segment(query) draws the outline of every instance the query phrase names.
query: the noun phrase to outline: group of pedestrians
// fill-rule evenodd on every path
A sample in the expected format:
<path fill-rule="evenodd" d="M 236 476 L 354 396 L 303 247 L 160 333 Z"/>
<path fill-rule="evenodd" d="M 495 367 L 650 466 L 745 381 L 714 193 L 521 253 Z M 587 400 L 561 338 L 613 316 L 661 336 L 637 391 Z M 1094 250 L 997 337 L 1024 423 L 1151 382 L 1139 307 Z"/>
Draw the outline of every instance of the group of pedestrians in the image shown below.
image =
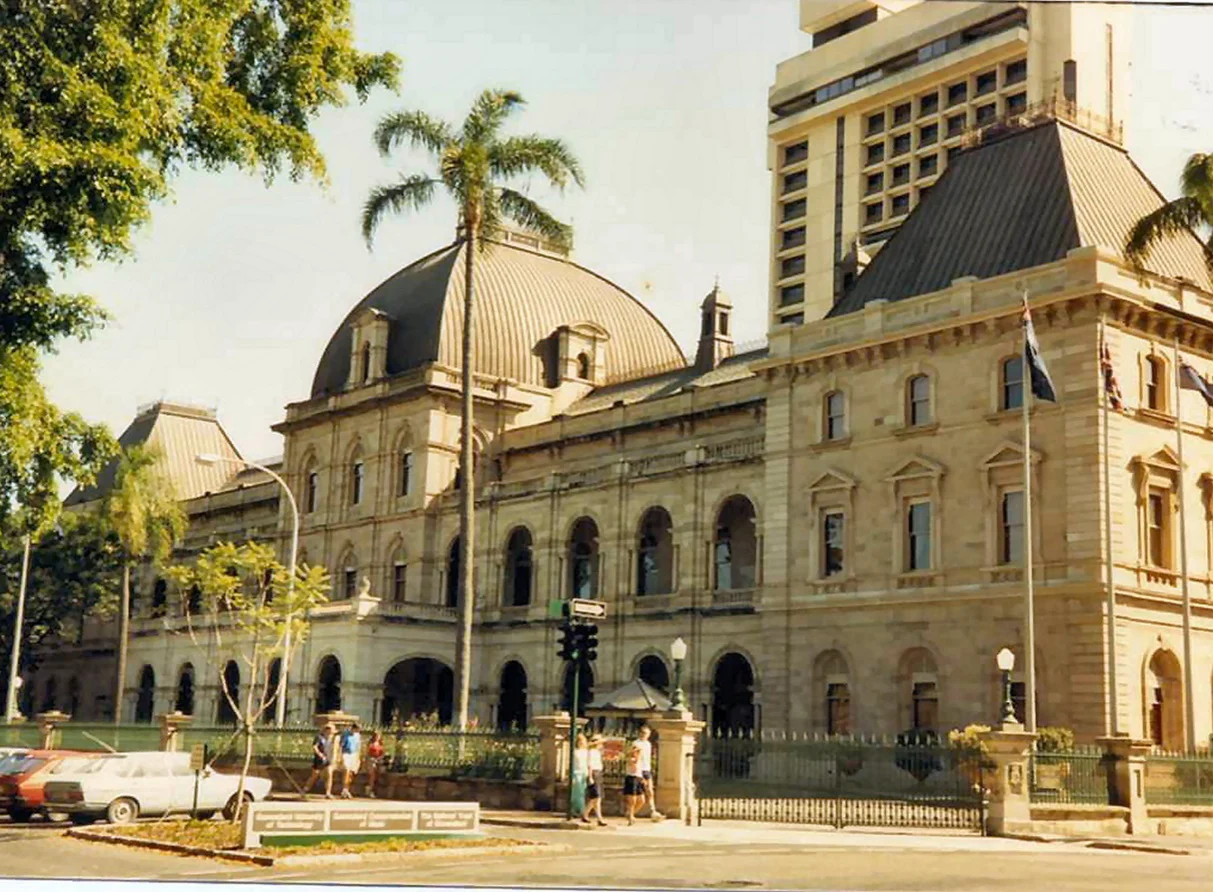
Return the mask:
<path fill-rule="evenodd" d="M 603 738 L 598 733 L 588 737 L 585 733 L 577 733 L 573 755 L 572 808 L 583 823 L 591 824 L 591 813 L 599 826 L 607 826 L 602 814 L 603 770 Z M 651 730 L 645 726 L 640 729 L 637 739 L 631 742 L 625 755 L 625 772 L 623 786 L 623 801 L 626 820 L 629 825 L 634 824 L 638 810 L 647 804 L 652 820 L 661 820 L 664 816 L 656 810 L 653 787 Z"/>
<path fill-rule="evenodd" d="M 334 777 L 340 772 L 343 781 L 340 796 L 344 798 L 352 798 L 352 786 L 362 767 L 362 737 L 359 725 L 355 723 L 344 728 L 339 732 L 334 724 L 328 723 L 317 733 L 312 746 L 312 772 L 305 789 L 305 794 L 310 792 L 320 778 L 324 778 L 324 798 L 333 798 Z M 367 797 L 375 798 L 376 785 L 381 768 L 384 751 L 381 732 L 374 731 L 367 747 Z"/>

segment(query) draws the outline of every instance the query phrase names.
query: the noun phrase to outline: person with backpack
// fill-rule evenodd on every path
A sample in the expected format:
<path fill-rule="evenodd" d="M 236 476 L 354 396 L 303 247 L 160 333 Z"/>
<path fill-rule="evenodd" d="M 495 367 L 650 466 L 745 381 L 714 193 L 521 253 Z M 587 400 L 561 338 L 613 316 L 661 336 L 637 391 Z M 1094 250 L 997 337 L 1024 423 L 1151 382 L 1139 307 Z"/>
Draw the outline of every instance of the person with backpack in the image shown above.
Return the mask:
<path fill-rule="evenodd" d="M 360 768 L 361 748 L 361 740 L 360 729 L 356 723 L 343 729 L 339 739 L 341 765 L 344 771 L 343 787 L 341 797 L 347 799 L 352 798 L 351 786 Z"/>
<path fill-rule="evenodd" d="M 329 723 L 320 730 L 313 741 L 312 752 L 312 772 L 305 789 L 309 793 L 321 775 L 325 775 L 325 798 L 332 798 L 333 771 L 334 767 L 333 758 L 335 726 Z"/>

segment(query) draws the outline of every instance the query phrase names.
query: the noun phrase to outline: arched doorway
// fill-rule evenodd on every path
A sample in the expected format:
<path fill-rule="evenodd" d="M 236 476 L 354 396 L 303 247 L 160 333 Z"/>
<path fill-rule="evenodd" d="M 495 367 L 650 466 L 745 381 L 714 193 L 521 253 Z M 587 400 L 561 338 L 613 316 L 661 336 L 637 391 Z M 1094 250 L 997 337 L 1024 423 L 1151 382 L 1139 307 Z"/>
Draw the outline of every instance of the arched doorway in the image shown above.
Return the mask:
<path fill-rule="evenodd" d="M 217 724 L 222 725 L 236 724 L 236 713 L 232 706 L 232 702 L 240 703 L 240 672 L 238 664 L 232 659 L 225 666 L 223 672 L 223 684 L 218 692 L 217 719 Z M 223 693 L 226 687 L 227 694 Z"/>
<path fill-rule="evenodd" d="M 642 518 L 638 535 L 637 560 L 637 595 L 667 594 L 673 590 L 673 524 L 669 514 L 663 507 L 655 507 L 648 510 Z"/>
<path fill-rule="evenodd" d="M 527 726 L 527 676 L 524 668 L 518 661 L 511 661 L 506 664 L 501 673 L 499 698 L 497 713 L 497 725 L 500 730 L 524 730 Z"/>
<path fill-rule="evenodd" d="M 144 665 L 140 673 L 135 713 L 135 723 L 150 723 L 153 717 L 154 709 L 155 675 L 153 668 L 149 665 Z"/>
<path fill-rule="evenodd" d="M 1172 750 L 1182 750 L 1185 744 L 1184 725 L 1184 700 L 1181 664 L 1175 653 L 1169 650 L 1159 650 L 1152 656 L 1147 668 L 1145 690 L 1146 730 L 1148 738 L 1158 746 Z"/>
<path fill-rule="evenodd" d="M 460 565 L 460 537 L 456 536 L 452 542 L 448 552 L 445 585 L 446 607 L 458 607 L 458 601 Z"/>
<path fill-rule="evenodd" d="M 577 716 L 584 716 L 586 706 L 592 701 L 594 678 L 592 669 L 588 664 L 580 663 Z M 566 712 L 572 712 L 572 704 L 574 671 L 571 663 L 565 669 L 562 685 L 562 694 L 561 709 Z"/>
<path fill-rule="evenodd" d="M 662 658 L 654 654 L 650 654 L 641 659 L 637 667 L 637 677 L 647 684 L 663 692 L 669 691 L 669 675 L 667 666 Z"/>
<path fill-rule="evenodd" d="M 193 715 L 195 702 L 194 689 L 194 669 L 191 663 L 186 663 L 182 668 L 179 674 L 174 709 L 178 712 L 188 715 Z"/>
<path fill-rule="evenodd" d="M 432 658 L 411 658 L 396 663 L 385 676 L 381 714 L 381 722 L 386 725 L 398 720 L 404 722 L 419 716 L 427 716 L 436 713 L 440 724 L 449 724 L 453 711 L 453 672 L 449 667 Z"/>
<path fill-rule="evenodd" d="M 316 713 L 339 712 L 342 707 L 342 672 L 339 660 L 333 654 L 323 657 L 318 667 L 316 697 Z"/>
<path fill-rule="evenodd" d="M 581 517 L 574 525 L 571 536 L 569 549 L 570 571 L 570 592 L 572 598 L 593 599 L 597 598 L 598 529 L 594 521 L 588 517 Z"/>
<path fill-rule="evenodd" d="M 756 582 L 757 543 L 754 508 L 748 497 L 736 495 L 729 498 L 720 509 L 717 518 L 713 555 L 714 565 L 714 589 L 722 591 L 753 588 Z"/>
<path fill-rule="evenodd" d="M 503 603 L 507 606 L 525 606 L 531 604 L 532 592 L 532 568 L 533 558 L 531 533 L 524 527 L 518 527 L 511 534 L 507 542 L 503 586 Z"/>
<path fill-rule="evenodd" d="M 713 693 L 711 717 L 711 725 L 714 733 L 736 733 L 753 731 L 756 727 L 753 694 L 755 679 L 753 670 L 748 660 L 740 654 L 731 651 L 720 658 L 713 673 Z"/>

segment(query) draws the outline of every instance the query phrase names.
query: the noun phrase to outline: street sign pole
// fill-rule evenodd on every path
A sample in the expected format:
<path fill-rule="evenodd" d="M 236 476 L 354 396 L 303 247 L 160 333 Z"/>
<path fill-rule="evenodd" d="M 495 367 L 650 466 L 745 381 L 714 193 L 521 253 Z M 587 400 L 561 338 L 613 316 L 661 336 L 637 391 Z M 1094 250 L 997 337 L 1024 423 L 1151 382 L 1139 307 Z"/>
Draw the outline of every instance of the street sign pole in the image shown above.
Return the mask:
<path fill-rule="evenodd" d="M 569 783 L 567 815 L 570 821 L 575 818 L 573 806 L 574 800 L 574 767 L 576 747 L 576 737 L 578 724 L 579 698 L 581 667 L 580 655 L 578 653 L 571 663 L 573 673 L 571 702 L 572 708 L 570 725 L 568 779 Z"/>
<path fill-rule="evenodd" d="M 200 777 L 208 756 L 208 746 L 204 744 L 197 744 L 191 751 L 191 766 L 195 773 L 195 780 L 191 816 L 191 820 L 197 820 Z"/>

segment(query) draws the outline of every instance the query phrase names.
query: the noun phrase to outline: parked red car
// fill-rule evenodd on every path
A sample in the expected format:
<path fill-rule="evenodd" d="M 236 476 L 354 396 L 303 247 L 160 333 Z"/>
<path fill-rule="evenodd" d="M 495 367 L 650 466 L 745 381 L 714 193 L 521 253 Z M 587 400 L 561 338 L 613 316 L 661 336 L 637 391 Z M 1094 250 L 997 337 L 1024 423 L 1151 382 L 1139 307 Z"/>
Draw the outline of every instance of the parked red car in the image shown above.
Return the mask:
<path fill-rule="evenodd" d="M 100 754 L 57 750 L 29 750 L 21 755 L 9 758 L 0 770 L 0 811 L 7 812 L 14 822 L 27 822 L 35 813 L 49 818 L 45 808 L 43 790 L 47 778 L 45 773 L 67 757 L 92 757 Z"/>

